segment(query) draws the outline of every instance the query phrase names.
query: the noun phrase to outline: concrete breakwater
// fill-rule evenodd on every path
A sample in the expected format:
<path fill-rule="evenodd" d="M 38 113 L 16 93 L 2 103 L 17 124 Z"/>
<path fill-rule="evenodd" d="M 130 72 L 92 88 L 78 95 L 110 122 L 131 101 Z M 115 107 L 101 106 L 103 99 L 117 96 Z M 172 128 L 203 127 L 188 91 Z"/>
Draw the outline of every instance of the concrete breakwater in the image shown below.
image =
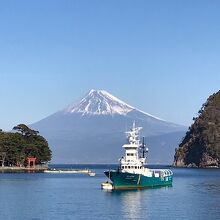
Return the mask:
<path fill-rule="evenodd" d="M 31 171 L 32 173 L 32 171 L 37 172 L 43 172 L 48 169 L 48 166 L 46 165 L 36 165 L 35 167 L 31 167 L 17 166 L 1 166 L 0 168 L 0 172 L 5 173 L 12 173 L 27 172 Z"/>
<path fill-rule="evenodd" d="M 96 175 L 95 172 L 90 171 L 92 170 L 86 169 L 64 169 L 60 170 L 54 169 L 48 169 L 43 171 L 45 172 L 43 173 L 51 173 L 58 174 L 56 173 L 63 174 L 61 173 L 66 174 L 88 174 L 90 176 L 94 176 Z"/>
<path fill-rule="evenodd" d="M 52 173 L 57 174 L 55 173 L 65 174 L 69 173 L 70 174 L 87 174 L 90 176 L 95 176 L 95 172 L 92 171 L 88 169 L 51 169 L 46 165 L 37 165 L 34 167 L 28 167 L 10 166 L 6 166 L 0 167 L 0 173 L 29 173 L 27 172 L 35 173 L 33 172 L 40 173 Z"/>

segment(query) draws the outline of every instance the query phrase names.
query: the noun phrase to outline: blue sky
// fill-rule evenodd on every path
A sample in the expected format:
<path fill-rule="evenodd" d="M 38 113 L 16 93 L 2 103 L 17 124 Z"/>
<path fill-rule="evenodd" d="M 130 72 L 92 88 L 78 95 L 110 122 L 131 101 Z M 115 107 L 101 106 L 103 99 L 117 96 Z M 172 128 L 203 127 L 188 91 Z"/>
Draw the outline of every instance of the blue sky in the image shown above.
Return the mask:
<path fill-rule="evenodd" d="M 1 0 L 0 5 L 0 89 L 1 105 L 0 112 L 1 116 L 0 127 L 6 130 L 19 123 L 33 123 L 63 108 L 85 94 L 90 89 L 104 89 L 133 106 L 163 119 L 188 126 L 208 96 L 219 90 L 220 84 L 220 1 L 198 0 L 157 0 L 153 1 L 145 0 L 134 1 L 126 0 L 86 0 L 49 0 L 26 1 L 22 0 Z"/>

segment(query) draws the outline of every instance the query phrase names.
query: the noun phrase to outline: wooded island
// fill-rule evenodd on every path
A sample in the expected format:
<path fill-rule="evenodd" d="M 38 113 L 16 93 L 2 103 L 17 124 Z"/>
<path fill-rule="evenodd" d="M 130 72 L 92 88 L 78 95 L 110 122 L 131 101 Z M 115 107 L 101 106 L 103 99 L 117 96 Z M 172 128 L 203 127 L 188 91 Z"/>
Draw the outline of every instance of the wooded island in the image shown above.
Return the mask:
<path fill-rule="evenodd" d="M 39 134 L 39 132 L 31 129 L 25 124 L 19 124 L 13 128 L 13 132 L 5 132 L 0 129 L 0 166 L 5 167 L 3 166 L 12 167 L 27 167 L 27 158 L 32 157 L 36 158 L 36 165 L 41 165 L 46 163 L 51 160 L 52 153 L 49 147 L 46 139 Z"/>

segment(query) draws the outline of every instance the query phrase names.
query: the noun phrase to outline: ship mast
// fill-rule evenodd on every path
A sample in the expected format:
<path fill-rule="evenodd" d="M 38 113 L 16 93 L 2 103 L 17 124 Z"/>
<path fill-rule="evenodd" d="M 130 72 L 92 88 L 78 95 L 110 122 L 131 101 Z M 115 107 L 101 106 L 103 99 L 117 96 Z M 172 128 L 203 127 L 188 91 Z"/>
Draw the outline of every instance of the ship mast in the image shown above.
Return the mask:
<path fill-rule="evenodd" d="M 146 157 L 145 156 L 145 138 L 143 136 L 142 145 L 142 158 Z"/>
<path fill-rule="evenodd" d="M 122 147 L 125 149 L 125 154 L 120 160 L 120 166 L 122 170 L 126 170 L 132 172 L 137 172 L 134 170 L 139 170 L 144 166 L 145 162 L 145 146 L 144 142 L 142 145 L 140 142 L 140 129 L 141 131 L 142 127 L 136 127 L 135 122 L 133 122 L 133 125 L 129 132 L 128 130 L 126 133 L 128 142 L 128 143 L 123 145 Z M 140 153 L 140 150 L 144 150 L 142 151 Z"/>
<path fill-rule="evenodd" d="M 142 137 L 142 141 L 141 152 L 139 153 L 142 153 L 142 158 L 146 158 L 146 153 L 148 152 L 148 148 L 146 147 L 145 138 L 146 137 Z"/>

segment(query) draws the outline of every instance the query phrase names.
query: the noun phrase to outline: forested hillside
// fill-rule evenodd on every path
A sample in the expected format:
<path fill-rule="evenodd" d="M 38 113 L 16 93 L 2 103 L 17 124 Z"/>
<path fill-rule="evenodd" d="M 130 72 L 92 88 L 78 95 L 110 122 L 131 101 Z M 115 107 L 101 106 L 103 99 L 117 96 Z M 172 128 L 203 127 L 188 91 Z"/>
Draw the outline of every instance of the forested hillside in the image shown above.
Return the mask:
<path fill-rule="evenodd" d="M 193 118 L 194 122 L 190 127 L 181 143 L 176 151 L 174 158 L 174 166 L 185 166 L 208 167 L 219 167 L 220 155 L 220 91 L 217 92 L 210 96 L 207 100 L 202 106 L 198 113 L 198 117 Z"/>

